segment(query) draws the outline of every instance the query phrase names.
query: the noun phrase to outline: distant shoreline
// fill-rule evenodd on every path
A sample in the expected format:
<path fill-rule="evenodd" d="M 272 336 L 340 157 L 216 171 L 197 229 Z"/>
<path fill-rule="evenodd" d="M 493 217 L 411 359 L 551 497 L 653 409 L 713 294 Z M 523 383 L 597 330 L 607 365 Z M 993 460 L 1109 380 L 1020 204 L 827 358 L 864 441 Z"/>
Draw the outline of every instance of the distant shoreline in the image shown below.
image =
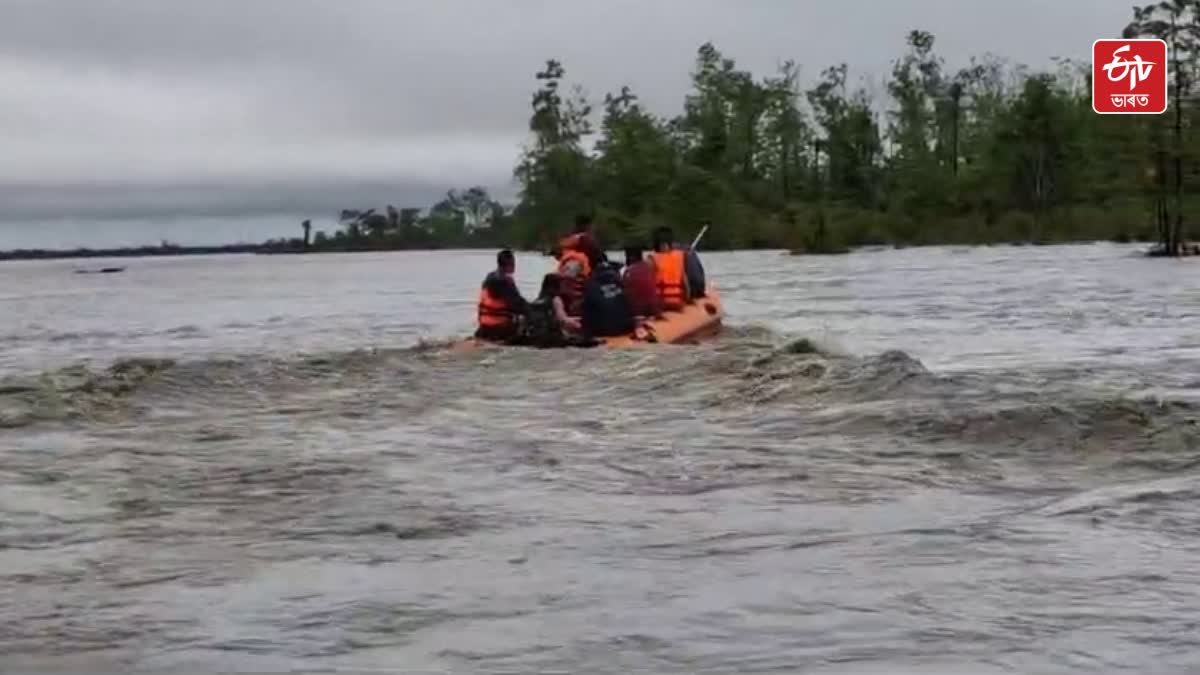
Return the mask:
<path fill-rule="evenodd" d="M 496 246 L 473 243 L 465 245 L 410 247 L 367 242 L 359 245 L 344 245 L 336 247 L 310 246 L 306 248 L 301 245 L 273 243 L 195 246 L 168 245 L 94 249 L 90 248 L 64 249 L 20 249 L 0 251 L 0 262 L 19 261 L 118 258 L 166 257 L 227 254 L 252 255 L 304 255 L 409 251 L 466 250 L 494 250 Z M 764 247 L 768 249 L 782 249 L 793 255 L 816 255 L 843 254 L 862 249 L 889 248 L 915 248 L 925 246 L 1011 246 L 1095 243 L 1102 240 L 1081 238 L 1076 240 L 1027 242 L 1018 240 L 993 242 L 947 242 L 911 245 L 852 246 L 835 250 L 819 250 L 790 249 L 782 246 Z M 1190 243 L 1184 247 L 1183 256 L 1200 256 L 1200 244 Z M 1165 254 L 1154 247 L 1144 251 L 1148 256 L 1157 257 Z M 514 250 L 544 253 L 541 249 L 527 249 L 513 246 Z M 1132 241 L 1117 241 L 1113 243 L 1150 243 L 1138 238 Z M 711 250 L 764 250 L 760 248 Z"/>
<path fill-rule="evenodd" d="M 169 245 L 107 248 L 47 249 L 19 249 L 0 251 L 0 262 L 30 260 L 90 259 L 101 258 L 127 258 L 229 254 L 284 255 L 342 253 L 359 253 L 416 250 L 442 250 L 446 248 L 473 249 L 486 248 L 481 246 L 431 247 L 418 248 L 365 246 L 329 248 L 283 246 L 268 244 L 229 244 L 225 245 L 191 246 Z"/>
<path fill-rule="evenodd" d="M 95 249 L 87 248 L 67 249 L 20 249 L 0 251 L 0 261 L 111 258 L 194 255 L 229 253 L 258 253 L 263 248 L 261 244 L 241 244 L 239 245 L 193 246 L 150 246 Z"/>

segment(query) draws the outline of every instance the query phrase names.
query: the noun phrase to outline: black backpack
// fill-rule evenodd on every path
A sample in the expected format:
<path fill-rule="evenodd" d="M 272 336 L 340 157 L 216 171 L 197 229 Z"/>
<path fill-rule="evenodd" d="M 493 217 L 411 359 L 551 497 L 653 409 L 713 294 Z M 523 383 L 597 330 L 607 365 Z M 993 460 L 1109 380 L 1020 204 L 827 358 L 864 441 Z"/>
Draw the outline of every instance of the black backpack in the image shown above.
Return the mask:
<path fill-rule="evenodd" d="M 522 328 L 521 343 L 535 346 L 559 346 L 563 341 L 563 332 L 554 310 L 552 298 L 538 298 L 529 304 L 528 312 Z"/>
<path fill-rule="evenodd" d="M 616 336 L 630 332 L 634 329 L 632 312 L 625 294 L 621 277 L 616 268 L 606 265 L 597 270 L 585 289 L 583 313 L 585 329 L 592 335 L 603 337 Z"/>

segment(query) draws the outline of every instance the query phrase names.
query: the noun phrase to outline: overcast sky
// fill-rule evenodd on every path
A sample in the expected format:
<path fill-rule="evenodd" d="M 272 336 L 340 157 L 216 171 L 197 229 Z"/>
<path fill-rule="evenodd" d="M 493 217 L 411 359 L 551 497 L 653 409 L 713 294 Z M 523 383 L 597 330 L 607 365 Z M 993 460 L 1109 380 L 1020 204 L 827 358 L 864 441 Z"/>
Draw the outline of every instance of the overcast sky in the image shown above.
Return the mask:
<path fill-rule="evenodd" d="M 1117 36 L 1130 15 L 1129 0 L 170 0 L 0 0 L 0 221 L 61 214 L 130 216 L 140 213 L 329 213 L 341 207 L 386 203 L 426 205 L 449 187 L 482 183 L 503 194 L 523 140 L 534 73 L 548 57 L 563 60 L 569 79 L 582 83 L 595 98 L 628 83 L 657 112 L 674 114 L 680 106 L 697 46 L 708 39 L 743 66 L 767 75 L 782 59 L 796 59 L 810 78 L 827 65 L 846 60 L 855 72 L 881 75 L 902 51 L 905 32 L 919 26 L 937 35 L 937 49 L 952 66 L 987 51 L 1038 67 L 1057 55 L 1088 59 L 1093 39 Z"/>

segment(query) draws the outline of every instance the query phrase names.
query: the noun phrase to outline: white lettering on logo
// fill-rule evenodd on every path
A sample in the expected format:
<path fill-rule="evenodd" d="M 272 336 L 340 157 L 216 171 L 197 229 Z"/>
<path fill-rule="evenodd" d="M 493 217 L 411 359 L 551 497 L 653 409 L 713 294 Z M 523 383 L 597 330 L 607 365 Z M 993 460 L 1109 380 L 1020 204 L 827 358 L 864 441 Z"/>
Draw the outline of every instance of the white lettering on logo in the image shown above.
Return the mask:
<path fill-rule="evenodd" d="M 1155 62 L 1143 61 L 1140 55 L 1134 55 L 1132 61 L 1122 59 L 1120 55 L 1132 48 L 1127 44 L 1115 50 L 1113 54 L 1113 60 L 1101 68 L 1107 72 L 1109 80 L 1117 83 L 1128 77 L 1131 91 L 1135 89 L 1138 83 L 1147 79 Z M 1121 68 L 1118 75 L 1117 68 Z"/>

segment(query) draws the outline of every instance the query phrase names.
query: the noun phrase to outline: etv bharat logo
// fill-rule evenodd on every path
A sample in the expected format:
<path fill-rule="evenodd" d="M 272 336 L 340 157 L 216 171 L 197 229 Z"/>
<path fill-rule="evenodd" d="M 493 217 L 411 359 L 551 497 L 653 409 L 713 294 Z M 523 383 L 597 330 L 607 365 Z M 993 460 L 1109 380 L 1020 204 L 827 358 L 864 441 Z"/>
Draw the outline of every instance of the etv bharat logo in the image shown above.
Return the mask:
<path fill-rule="evenodd" d="M 1160 114 L 1165 112 L 1168 103 L 1167 46 L 1165 41 L 1158 39 L 1100 39 L 1093 43 L 1093 110 L 1100 114 Z"/>

